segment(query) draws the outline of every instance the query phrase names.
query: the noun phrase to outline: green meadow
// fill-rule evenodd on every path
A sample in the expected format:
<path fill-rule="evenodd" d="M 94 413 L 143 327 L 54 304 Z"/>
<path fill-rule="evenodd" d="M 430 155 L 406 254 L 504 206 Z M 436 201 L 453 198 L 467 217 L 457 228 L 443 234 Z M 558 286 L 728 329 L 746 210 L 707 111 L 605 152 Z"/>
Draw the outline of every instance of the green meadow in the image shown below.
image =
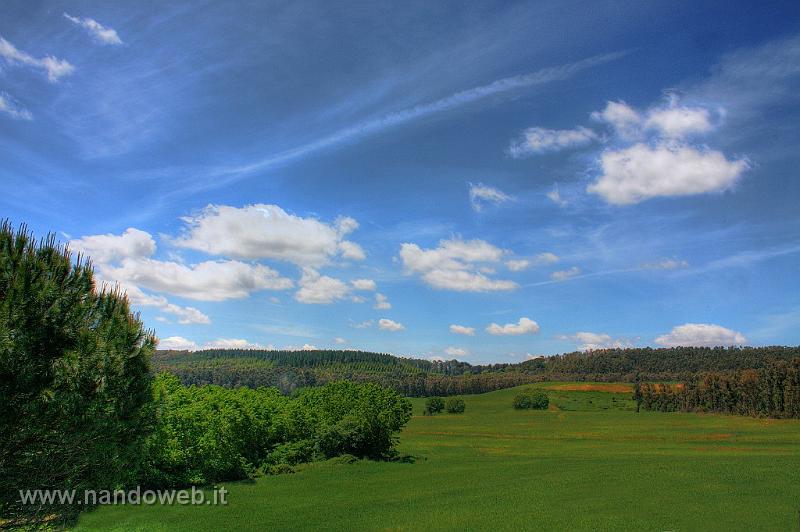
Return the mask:
<path fill-rule="evenodd" d="M 105 506 L 82 515 L 76 530 L 323 530 L 465 530 L 469 529 L 618 530 L 800 530 L 800 422 L 716 415 L 648 412 L 636 413 L 627 385 L 572 383 L 544 383 L 466 397 L 466 413 L 422 416 L 424 399 L 413 399 L 415 414 L 401 435 L 399 448 L 404 459 L 389 463 L 362 461 L 348 464 L 332 461 L 303 466 L 296 473 L 263 477 L 251 482 L 228 483 L 228 506 Z M 516 411 L 511 400 L 522 388 L 547 388 L 551 403 L 548 411 Z"/>

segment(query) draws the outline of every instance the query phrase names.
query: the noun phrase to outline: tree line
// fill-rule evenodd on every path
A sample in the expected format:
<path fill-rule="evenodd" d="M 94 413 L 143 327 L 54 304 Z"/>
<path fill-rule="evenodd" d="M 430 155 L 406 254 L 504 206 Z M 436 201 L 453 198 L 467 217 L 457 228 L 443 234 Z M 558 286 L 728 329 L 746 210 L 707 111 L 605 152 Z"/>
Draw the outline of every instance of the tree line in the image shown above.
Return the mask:
<path fill-rule="evenodd" d="M 679 384 L 667 384 L 637 383 L 634 393 L 634 399 L 646 410 L 696 412 L 712 412 L 760 417 L 785 418 L 800 418 L 800 357 L 790 361 L 776 360 L 756 369 L 748 369 L 731 372 L 709 372 L 695 376 Z"/>

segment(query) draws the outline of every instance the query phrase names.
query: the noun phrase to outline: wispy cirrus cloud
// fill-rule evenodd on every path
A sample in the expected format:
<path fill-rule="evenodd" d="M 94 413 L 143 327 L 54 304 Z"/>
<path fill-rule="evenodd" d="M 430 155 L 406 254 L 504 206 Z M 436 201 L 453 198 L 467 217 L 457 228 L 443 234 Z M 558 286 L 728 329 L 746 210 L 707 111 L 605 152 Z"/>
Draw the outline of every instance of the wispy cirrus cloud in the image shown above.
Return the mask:
<path fill-rule="evenodd" d="M 50 55 L 41 58 L 37 58 L 23 51 L 18 49 L 10 42 L 4 38 L 0 36 L 0 57 L 3 57 L 9 65 L 26 66 L 46 72 L 48 80 L 53 83 L 57 82 L 63 77 L 73 72 L 75 67 L 67 61 Z"/>
<path fill-rule="evenodd" d="M 85 29 L 96 42 L 106 45 L 121 45 L 123 43 L 117 32 L 112 28 L 104 26 L 92 18 L 84 17 L 78 17 L 72 16 L 65 12 L 63 16 L 68 20 L 74 24 Z"/>
<path fill-rule="evenodd" d="M 7 94 L 3 92 L 0 92 L 0 113 L 4 113 L 13 119 L 18 120 L 24 120 L 29 121 L 33 120 L 33 116 L 31 112 L 21 107 Z"/>
<path fill-rule="evenodd" d="M 628 53 L 626 50 L 591 57 L 574 62 L 552 67 L 545 68 L 525 74 L 503 78 L 487 84 L 460 91 L 440 99 L 406 108 L 338 130 L 331 134 L 312 141 L 247 164 L 210 169 L 207 173 L 207 177 L 229 177 L 216 181 L 212 186 L 221 186 L 259 171 L 283 165 L 331 147 L 355 142 L 363 138 L 433 115 L 453 110 L 498 95 L 568 79 L 588 69 L 619 59 Z"/>

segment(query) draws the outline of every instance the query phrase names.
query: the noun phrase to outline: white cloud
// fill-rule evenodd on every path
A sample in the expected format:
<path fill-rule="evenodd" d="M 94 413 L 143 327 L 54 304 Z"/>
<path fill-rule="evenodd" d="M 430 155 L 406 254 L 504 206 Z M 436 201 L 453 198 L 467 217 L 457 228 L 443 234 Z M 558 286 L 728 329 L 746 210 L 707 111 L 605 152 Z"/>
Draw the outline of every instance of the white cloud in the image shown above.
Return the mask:
<path fill-rule="evenodd" d="M 197 343 L 191 340 L 178 336 L 172 336 L 158 340 L 158 348 L 164 350 L 189 350 L 191 351 L 199 349 Z"/>
<path fill-rule="evenodd" d="M 603 111 L 591 113 L 592 118 L 598 121 L 604 122 L 610 125 L 621 138 L 630 140 L 638 137 L 641 133 L 641 125 L 642 119 L 638 112 L 623 102 L 615 102 L 609 101 Z"/>
<path fill-rule="evenodd" d="M 671 332 L 656 338 L 655 343 L 664 347 L 693 346 L 702 346 L 709 347 L 742 345 L 747 342 L 747 338 L 741 333 L 718 325 L 708 324 L 687 323 L 682 325 L 674 327 Z"/>
<path fill-rule="evenodd" d="M 664 145 L 653 147 L 640 143 L 625 149 L 605 152 L 601 157 L 602 174 L 595 183 L 589 185 L 586 191 L 602 196 L 607 202 L 618 205 L 634 204 L 655 197 L 674 197 L 724 191 L 733 187 L 749 165 L 744 159 L 729 161 L 721 152 L 707 149 L 701 150 L 685 145 L 672 146 Z"/>
<path fill-rule="evenodd" d="M 484 206 L 488 204 L 496 205 L 507 202 L 512 201 L 514 198 L 496 188 L 479 183 L 477 184 L 469 183 L 469 197 L 471 205 L 476 212 L 481 212 Z"/>
<path fill-rule="evenodd" d="M 345 236 L 359 226 L 353 218 L 339 218 L 331 225 L 312 218 L 304 218 L 288 213 L 276 205 L 255 204 L 239 208 L 234 207 L 209 205 L 198 214 L 183 219 L 189 225 L 183 236 L 175 240 L 176 245 L 212 254 L 247 259 L 266 258 L 290 262 L 302 266 L 322 266 L 338 255 L 348 259 L 359 260 L 364 258 L 364 252 L 357 244 L 344 240 Z"/>
<path fill-rule="evenodd" d="M 196 342 L 179 336 L 173 336 L 165 338 L 159 340 L 158 348 L 164 350 L 184 350 L 193 351 L 209 349 L 274 349 L 274 345 L 264 345 L 250 342 L 244 339 L 228 338 L 220 338 L 200 345 Z"/>
<path fill-rule="evenodd" d="M 366 258 L 366 254 L 360 245 L 351 241 L 343 240 L 338 244 L 338 248 L 341 254 L 342 258 L 353 260 L 363 260 Z"/>
<path fill-rule="evenodd" d="M 491 279 L 480 270 L 488 263 L 498 263 L 507 252 L 483 240 L 463 240 L 455 238 L 450 240 L 441 240 L 437 248 L 424 250 L 414 243 L 403 243 L 399 252 L 407 273 L 418 273 L 426 283 L 433 288 L 457 291 L 469 291 L 480 292 L 514 290 L 518 285 L 512 281 Z"/>
<path fill-rule="evenodd" d="M 567 130 L 557 130 L 534 127 L 526 130 L 520 138 L 513 141 L 507 150 L 508 154 L 515 158 L 521 158 L 536 154 L 557 151 L 564 149 L 582 146 L 599 139 L 596 133 L 584 127 Z"/>
<path fill-rule="evenodd" d="M 363 329 L 371 327 L 374 323 L 374 320 L 370 319 L 362 322 L 356 323 L 352 323 L 351 321 L 351 326 L 354 328 L 359 329 Z"/>
<path fill-rule="evenodd" d="M 457 357 L 464 357 L 469 355 L 469 351 L 462 348 L 455 347 L 449 346 L 444 351 L 448 356 Z"/>
<path fill-rule="evenodd" d="M 373 308 L 381 310 L 386 310 L 392 308 L 391 304 L 386 296 L 380 293 L 375 293 L 375 303 Z"/>
<path fill-rule="evenodd" d="M 394 321 L 390 319 L 381 318 L 378 322 L 379 329 L 394 332 L 401 331 L 406 328 L 400 323 Z"/>
<path fill-rule="evenodd" d="M 340 337 L 336 337 L 332 340 L 334 340 L 334 343 L 339 345 L 348 343 L 346 342 L 348 341 L 344 338 Z"/>
<path fill-rule="evenodd" d="M 172 261 L 163 261 L 150 258 L 156 251 L 155 243 L 150 234 L 130 227 L 121 235 L 93 235 L 70 241 L 70 248 L 86 254 L 94 261 L 103 280 L 120 283 L 130 292 L 134 287 L 172 294 L 191 299 L 206 301 L 219 301 L 246 297 L 253 292 L 263 290 L 280 290 L 292 288 L 293 284 L 291 280 L 281 277 L 279 273 L 263 265 L 254 265 L 236 261 L 209 261 L 188 265 Z"/>
<path fill-rule="evenodd" d="M 568 339 L 577 343 L 580 350 L 587 351 L 603 349 L 618 348 L 632 347 L 632 343 L 624 339 L 616 339 L 605 333 L 578 332 L 573 335 L 561 338 Z"/>
<path fill-rule="evenodd" d="M 349 295 L 350 291 L 350 287 L 344 282 L 338 279 L 322 275 L 312 268 L 304 268 L 299 284 L 300 288 L 295 295 L 295 299 L 301 303 L 312 304 L 329 304 L 342 299 Z"/>
<path fill-rule="evenodd" d="M 666 108 L 660 108 L 651 110 L 644 122 L 644 127 L 658 131 L 667 138 L 679 139 L 689 135 L 707 133 L 713 128 L 708 110 L 701 108 L 682 107 L 675 105 Z"/>
<path fill-rule="evenodd" d="M 126 292 L 131 303 L 140 306 L 152 306 L 157 308 L 161 311 L 176 316 L 179 324 L 187 325 L 190 324 L 210 324 L 211 320 L 208 316 L 199 310 L 193 307 L 183 307 L 169 302 L 165 297 L 156 295 L 151 295 L 144 293 L 141 289 L 134 285 L 124 285 L 120 285 Z"/>
<path fill-rule="evenodd" d="M 29 121 L 33 120 L 33 116 L 31 112 L 17 105 L 9 95 L 3 92 L 0 92 L 0 113 L 4 113 L 16 120 L 24 120 Z"/>
<path fill-rule="evenodd" d="M 64 17 L 73 23 L 87 30 L 94 40 L 102 44 L 115 45 L 121 45 L 122 41 L 115 30 L 111 28 L 103 26 L 95 20 L 87 17 L 84 18 L 72 16 L 66 13 L 62 13 Z"/>
<path fill-rule="evenodd" d="M 459 334 L 470 336 L 475 336 L 475 329 L 472 327 L 463 326 L 461 325 L 453 324 L 449 326 L 450 333 Z"/>
<path fill-rule="evenodd" d="M 557 255 L 551 252 L 544 252 L 537 255 L 533 261 L 535 265 L 550 265 L 558 262 L 560 259 Z"/>
<path fill-rule="evenodd" d="M 645 269 L 662 270 L 672 270 L 676 269 L 687 268 L 689 265 L 688 261 L 675 259 L 664 259 L 660 261 L 656 262 L 646 263 L 641 266 Z"/>
<path fill-rule="evenodd" d="M 156 250 L 156 244 L 150 233 L 133 228 L 129 228 L 120 235 L 108 234 L 85 236 L 79 239 L 70 240 L 69 245 L 72 250 L 86 255 L 95 263 L 104 264 L 121 261 L 128 258 L 142 258 L 152 256 Z"/>
<path fill-rule="evenodd" d="M 558 206 L 562 207 L 567 206 L 568 202 L 562 198 L 559 191 L 557 186 L 554 186 L 551 191 L 547 192 L 546 196 L 553 202 L 557 204 Z"/>
<path fill-rule="evenodd" d="M 521 317 L 516 324 L 512 323 L 501 325 L 492 322 L 486 329 L 489 334 L 496 335 L 512 335 L 535 334 L 539 332 L 539 325 L 534 321 L 526 317 Z"/>
<path fill-rule="evenodd" d="M 550 276 L 552 280 L 557 281 L 563 281 L 579 275 L 581 272 L 580 268 L 576 267 L 572 267 L 566 270 L 562 270 L 553 272 Z"/>
<path fill-rule="evenodd" d="M 543 252 L 530 259 L 518 259 L 510 260 L 505 263 L 507 268 L 512 271 L 521 271 L 533 266 L 551 265 L 557 262 L 561 259 L 556 255 L 550 252 Z"/>
<path fill-rule="evenodd" d="M 367 291 L 373 291 L 377 289 L 375 281 L 370 279 L 357 279 L 350 282 L 354 289 L 358 290 Z"/>
<path fill-rule="evenodd" d="M 130 284 L 191 299 L 203 301 L 220 301 L 247 297 L 252 292 L 264 290 L 282 290 L 292 288 L 293 282 L 270 268 L 262 265 L 253 265 L 237 261 L 208 261 L 188 266 L 174 262 L 143 258 L 139 259 L 124 259 L 119 266 L 103 266 L 100 270 L 104 277 L 126 284 Z"/>
<path fill-rule="evenodd" d="M 0 57 L 3 57 L 8 64 L 15 65 L 23 65 L 42 70 L 46 73 L 47 77 L 50 82 L 57 82 L 60 78 L 74 72 L 74 67 L 68 62 L 49 55 L 42 58 L 36 58 L 27 53 L 17 49 L 14 45 L 0 36 Z"/>
<path fill-rule="evenodd" d="M 514 259 L 505 262 L 506 266 L 509 270 L 514 271 L 522 271 L 530 267 L 531 263 L 528 259 Z"/>

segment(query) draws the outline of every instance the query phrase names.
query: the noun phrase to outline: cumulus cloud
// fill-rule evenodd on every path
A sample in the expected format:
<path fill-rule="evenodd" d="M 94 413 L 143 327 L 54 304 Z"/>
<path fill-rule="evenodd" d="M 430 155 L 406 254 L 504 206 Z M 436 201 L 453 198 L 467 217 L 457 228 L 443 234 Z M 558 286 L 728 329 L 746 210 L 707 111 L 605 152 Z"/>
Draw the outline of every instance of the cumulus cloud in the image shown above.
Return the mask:
<path fill-rule="evenodd" d="M 608 102 L 604 110 L 592 114 L 593 118 L 611 126 L 623 146 L 605 151 L 599 159 L 600 176 L 586 188 L 587 192 L 599 195 L 609 203 L 617 205 L 635 204 L 656 197 L 675 197 L 727 191 L 732 188 L 750 166 L 745 159 L 729 159 L 721 152 L 693 142 L 691 138 L 709 133 L 716 127 L 711 111 L 706 108 L 681 105 L 676 95 L 670 95 L 666 104 L 653 107 L 641 113 L 623 102 Z M 719 110 L 715 113 L 721 116 L 723 111 Z"/>
<path fill-rule="evenodd" d="M 377 289 L 377 286 L 374 280 L 368 279 L 356 279 L 350 282 L 354 289 L 364 291 L 373 291 Z"/>
<path fill-rule="evenodd" d="M 655 343 L 664 347 L 693 346 L 704 347 L 727 346 L 743 345 L 747 342 L 747 338 L 741 333 L 718 325 L 710 324 L 687 323 L 682 325 L 674 327 L 670 332 L 655 339 Z"/>
<path fill-rule="evenodd" d="M 154 254 L 156 250 L 156 242 L 149 233 L 133 228 L 129 228 L 120 235 L 108 234 L 86 236 L 70 241 L 69 245 L 72 250 L 79 252 L 91 258 L 94 263 L 104 264 L 121 261 L 125 259 L 148 257 Z"/>
<path fill-rule="evenodd" d="M 400 323 L 394 321 L 390 319 L 382 318 L 378 322 L 379 329 L 388 331 L 393 332 L 401 331 L 406 328 Z"/>
<path fill-rule="evenodd" d="M 350 287 L 344 282 L 338 279 L 322 275 L 312 268 L 304 268 L 302 276 L 299 282 L 300 289 L 295 293 L 295 299 L 299 302 L 309 304 L 329 304 L 345 298 L 350 292 Z"/>
<path fill-rule="evenodd" d="M 68 75 L 74 71 L 74 66 L 68 62 L 49 55 L 42 58 L 36 58 L 25 52 L 18 49 L 11 43 L 0 36 L 0 55 L 9 65 L 21 65 L 30 67 L 41 70 L 46 74 L 49 81 L 54 83 L 64 76 Z"/>
<path fill-rule="evenodd" d="M 402 243 L 400 251 L 400 257 L 407 273 L 420 275 L 424 282 L 434 288 L 448 290 L 481 292 L 514 290 L 518 285 L 512 281 L 489 278 L 481 269 L 488 263 L 498 263 L 507 252 L 483 240 L 463 240 L 455 238 L 450 240 L 441 240 L 435 249 L 423 249 L 412 243 Z"/>
<path fill-rule="evenodd" d="M 457 347 L 449 346 L 444 351 L 448 356 L 457 357 L 464 357 L 469 355 L 469 351 L 465 349 Z"/>
<path fill-rule="evenodd" d="M 188 306 L 184 307 L 171 303 L 164 296 L 147 294 L 134 285 L 129 285 L 121 284 L 120 286 L 126 293 L 131 304 L 141 306 L 150 306 L 158 308 L 162 312 L 167 313 L 176 317 L 179 324 L 187 325 L 192 324 L 210 324 L 211 320 L 208 316 L 196 308 Z"/>
<path fill-rule="evenodd" d="M 521 158 L 533 155 L 586 145 L 598 139 L 597 133 L 582 126 L 573 129 L 565 130 L 558 130 L 535 127 L 527 129 L 519 139 L 513 140 L 507 151 L 512 158 Z"/>
<path fill-rule="evenodd" d="M 745 160 L 728 160 L 721 152 L 708 149 L 699 149 L 684 145 L 664 145 L 652 146 L 639 143 L 625 149 L 604 152 L 600 160 L 602 172 L 597 181 L 587 187 L 587 191 L 601 196 L 609 203 L 617 205 L 635 204 L 650 198 L 663 196 L 673 197 L 725 191 L 733 187 L 749 165 Z"/>
<path fill-rule="evenodd" d="M 605 333 L 582 332 L 578 332 L 573 335 L 562 337 L 564 339 L 568 339 L 577 343 L 580 350 L 587 351 L 604 349 L 632 347 L 632 343 L 628 340 L 624 339 L 616 339 Z"/>
<path fill-rule="evenodd" d="M 581 272 L 580 268 L 576 267 L 572 267 L 566 270 L 562 270 L 553 272 L 550 276 L 552 280 L 557 281 L 564 281 L 574 277 L 580 274 Z"/>
<path fill-rule="evenodd" d="M 530 267 L 531 263 L 528 259 L 513 259 L 505 262 L 506 266 L 509 270 L 514 271 L 522 271 Z"/>
<path fill-rule="evenodd" d="M 558 256 L 550 252 L 543 252 L 530 259 L 516 259 L 510 260 L 505 263 L 507 268 L 512 271 L 521 271 L 533 266 L 551 265 L 561 260 Z"/>
<path fill-rule="evenodd" d="M 122 41 L 116 31 L 112 28 L 104 26 L 93 19 L 86 17 L 82 18 L 63 13 L 65 18 L 74 24 L 85 29 L 96 42 L 107 45 L 121 45 Z"/>
<path fill-rule="evenodd" d="M 475 328 L 454 324 L 449 326 L 450 333 L 459 334 L 470 336 L 475 336 Z"/>
<path fill-rule="evenodd" d="M 481 212 L 486 204 L 496 205 L 507 202 L 512 201 L 514 198 L 496 188 L 479 183 L 477 184 L 469 183 L 469 197 L 471 205 L 476 212 Z"/>
<path fill-rule="evenodd" d="M 344 338 L 340 337 L 336 337 L 332 340 L 334 340 L 334 343 L 339 345 L 348 343 L 346 342 L 348 341 Z"/>
<path fill-rule="evenodd" d="M 300 266 L 320 267 L 337 256 L 353 260 L 362 260 L 365 256 L 363 250 L 355 243 L 345 240 L 345 236 L 357 228 L 358 224 L 353 218 L 339 218 L 332 225 L 313 218 L 305 218 L 288 213 L 276 205 L 255 204 L 239 208 L 228 206 L 209 205 L 198 214 L 183 218 L 188 227 L 183 235 L 174 242 L 177 246 L 202 251 L 206 253 L 245 259 L 259 259 L 264 258 L 290 262 Z"/>
<path fill-rule="evenodd" d="M 12 118 L 12 119 L 29 121 L 33 120 L 33 116 L 31 112 L 21 107 L 7 94 L 3 92 L 0 92 L 0 113 L 4 113 Z"/>
<path fill-rule="evenodd" d="M 264 265 L 254 265 L 232 260 L 218 261 L 207 261 L 190 265 L 186 265 L 170 261 L 163 261 L 147 258 L 138 259 L 125 259 L 117 266 L 104 265 L 101 269 L 103 276 L 123 283 L 139 286 L 158 292 L 162 292 L 200 301 L 220 301 L 243 298 L 256 291 L 267 290 L 285 290 L 293 287 L 293 281 L 280 276 L 278 272 Z"/>
<path fill-rule="evenodd" d="M 380 293 L 375 293 L 375 302 L 373 308 L 381 310 L 386 310 L 392 308 L 391 304 L 386 296 Z"/>
<path fill-rule="evenodd" d="M 173 336 L 159 339 L 158 348 L 164 350 L 184 350 L 193 351 L 209 349 L 264 349 L 271 350 L 275 348 L 272 344 L 264 345 L 250 342 L 244 339 L 230 338 L 220 338 L 212 341 L 206 342 L 201 345 L 194 341 L 180 336 Z"/>
<path fill-rule="evenodd" d="M 233 260 L 219 261 L 209 261 L 188 265 L 172 261 L 163 261 L 150 258 L 156 251 L 155 242 L 150 234 L 130 227 L 122 235 L 92 235 L 70 241 L 70 248 L 92 257 L 102 280 L 119 283 L 130 292 L 134 287 L 147 289 L 202 301 L 219 301 L 246 297 L 253 292 L 263 290 L 283 290 L 293 287 L 293 282 L 264 265 L 254 265 Z"/>
<path fill-rule="evenodd" d="M 535 334 L 539 332 L 539 325 L 534 321 L 526 317 L 521 317 L 516 324 L 512 323 L 501 325 L 492 322 L 486 329 L 489 334 L 496 335 L 512 335 Z"/>

